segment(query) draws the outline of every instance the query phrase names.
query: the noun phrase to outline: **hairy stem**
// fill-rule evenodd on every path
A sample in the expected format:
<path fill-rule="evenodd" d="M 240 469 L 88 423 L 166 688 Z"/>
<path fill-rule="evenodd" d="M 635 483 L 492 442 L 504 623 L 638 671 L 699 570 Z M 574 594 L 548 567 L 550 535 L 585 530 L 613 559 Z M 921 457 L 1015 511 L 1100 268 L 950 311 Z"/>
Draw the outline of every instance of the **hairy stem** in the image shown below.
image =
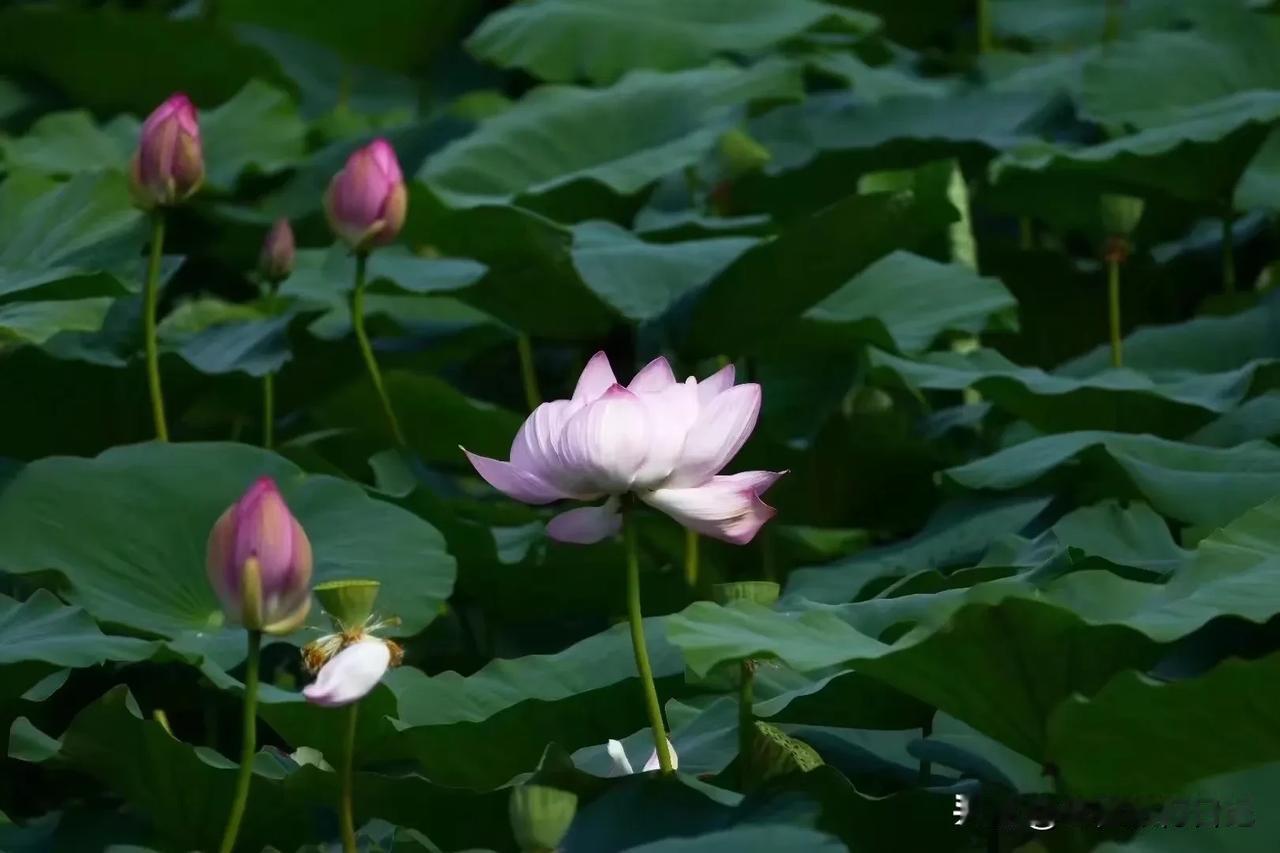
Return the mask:
<path fill-rule="evenodd" d="M 358 716 L 358 702 L 351 704 L 349 708 L 342 763 L 342 770 L 340 812 L 340 824 L 344 853 L 356 853 L 357 849 L 353 809 L 354 789 L 354 755 Z"/>
<path fill-rule="evenodd" d="M 639 567 L 635 526 L 632 511 L 624 505 L 623 514 L 623 532 L 627 566 L 627 603 L 631 637 L 638 671 L 644 692 L 647 713 L 653 733 L 656 750 L 662 775 L 670 775 L 673 771 L 661 710 L 647 650 L 641 610 Z"/>
<path fill-rule="evenodd" d="M 351 302 L 351 319 L 361 353 L 396 444 L 401 447 L 406 444 L 401 428 L 385 388 L 382 376 L 365 328 L 364 303 L 364 292 L 366 281 L 367 252 L 359 252 L 356 256 L 356 265 L 355 280 Z"/>
<path fill-rule="evenodd" d="M 684 562 L 686 581 L 691 588 L 697 586 L 699 574 L 700 548 L 700 540 L 698 534 L 690 528 L 685 530 L 685 541 Z"/>
<path fill-rule="evenodd" d="M 1112 366 L 1118 368 L 1123 365 L 1123 347 L 1121 331 L 1120 278 L 1120 261 L 1110 257 L 1107 261 L 1110 341 Z"/>
<path fill-rule="evenodd" d="M 165 231 L 165 213 L 159 208 L 154 214 L 150 252 L 145 283 L 143 316 L 145 355 L 151 406 L 156 436 L 161 441 L 169 441 L 158 360 L 158 347 L 156 331 L 159 281 Z"/>
<path fill-rule="evenodd" d="M 542 399 L 539 388 L 534 364 L 531 340 L 527 334 L 520 332 L 517 336 L 517 347 L 519 355 L 522 379 L 527 408 L 532 412 L 542 403 Z"/>
<path fill-rule="evenodd" d="M 245 689 L 243 707 L 243 725 L 241 757 L 231 809 L 219 850 L 223 853 L 230 853 L 234 849 L 242 819 L 248 802 L 254 757 L 256 752 L 256 711 L 259 676 L 259 664 L 262 632 L 251 629 L 248 633 L 248 653 L 246 662 Z"/>

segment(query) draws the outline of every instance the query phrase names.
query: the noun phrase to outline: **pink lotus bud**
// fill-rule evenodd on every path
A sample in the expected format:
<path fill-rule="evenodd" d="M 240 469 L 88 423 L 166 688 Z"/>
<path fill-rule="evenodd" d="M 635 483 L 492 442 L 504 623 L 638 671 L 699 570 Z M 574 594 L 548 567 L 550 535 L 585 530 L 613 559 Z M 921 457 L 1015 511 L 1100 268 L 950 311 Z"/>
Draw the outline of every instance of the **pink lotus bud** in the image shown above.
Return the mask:
<path fill-rule="evenodd" d="M 152 112 L 143 125 L 138 147 L 131 162 L 130 178 L 135 197 L 145 207 L 174 205 L 190 197 L 203 183 L 205 171 L 196 109 L 185 94 L 175 93 Z"/>
<path fill-rule="evenodd" d="M 756 383 L 736 384 L 732 365 L 699 382 L 693 376 L 678 382 L 667 359 L 658 358 L 641 370 L 625 388 L 618 383 L 604 352 L 598 353 L 587 363 L 571 399 L 545 402 L 531 414 L 513 440 L 509 462 L 466 452 L 474 468 L 490 485 L 518 501 L 539 505 L 561 500 L 596 500 L 607 495 L 603 504 L 569 510 L 551 519 L 546 530 L 552 539 L 587 545 L 616 534 L 621 526 L 619 495 L 631 494 L 695 532 L 735 544 L 747 544 L 775 513 L 760 497 L 785 472 L 749 471 L 726 475 L 721 473 L 753 432 L 761 405 L 761 389 Z"/>
<path fill-rule="evenodd" d="M 210 582 L 229 618 L 242 624 L 245 628 L 275 634 L 286 634 L 296 629 L 306 617 L 311 603 L 312 552 L 309 541 L 302 527 L 292 515 L 271 478 L 263 477 L 219 517 L 212 530 L 207 544 L 207 568 Z"/>
<path fill-rule="evenodd" d="M 354 249 L 363 250 L 392 242 L 403 226 L 407 208 L 407 193 L 395 152 L 386 140 L 379 138 L 352 153 L 343 169 L 332 179 L 325 197 L 326 213 L 333 232 Z"/>
<path fill-rule="evenodd" d="M 293 269 L 295 258 L 295 238 L 288 219 L 282 218 L 276 221 L 266 236 L 260 253 L 258 265 L 259 271 L 263 278 L 274 284 L 282 281 L 289 276 Z"/>
<path fill-rule="evenodd" d="M 372 690 L 393 663 L 394 649 L 384 640 L 366 634 L 363 638 L 342 649 L 321 668 L 315 681 L 305 687 L 302 692 L 308 702 L 327 707 L 335 707 L 349 704 L 362 698 Z"/>

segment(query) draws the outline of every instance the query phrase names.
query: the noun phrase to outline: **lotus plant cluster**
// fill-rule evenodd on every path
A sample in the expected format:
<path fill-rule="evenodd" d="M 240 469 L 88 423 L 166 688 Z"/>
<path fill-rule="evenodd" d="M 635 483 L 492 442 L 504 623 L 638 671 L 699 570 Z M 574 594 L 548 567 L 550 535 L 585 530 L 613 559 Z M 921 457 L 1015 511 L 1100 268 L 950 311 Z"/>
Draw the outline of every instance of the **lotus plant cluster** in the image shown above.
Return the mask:
<path fill-rule="evenodd" d="M 735 544 L 749 543 L 775 512 L 761 497 L 784 472 L 758 470 L 723 474 L 754 430 L 762 404 L 759 384 L 737 382 L 732 364 L 703 379 L 677 379 L 667 359 L 654 359 L 623 386 L 603 351 L 590 358 L 570 398 L 540 403 L 528 339 L 520 338 L 521 368 L 531 413 L 516 435 L 507 461 L 463 451 L 481 477 L 499 491 L 520 502 L 537 505 L 566 501 L 589 503 L 557 513 L 546 526 L 549 537 L 566 543 L 587 544 L 622 535 L 626 559 L 628 622 L 655 748 L 643 771 L 674 772 L 678 759 L 666 732 L 649 662 L 640 606 L 638 549 L 632 516 L 644 505 L 657 510 L 685 527 L 694 543 L 698 534 Z M 344 850 L 357 849 L 351 803 L 357 705 L 405 655 L 400 646 L 378 634 L 398 621 L 375 616 L 376 581 L 344 579 L 312 586 L 314 559 L 311 541 L 274 480 L 262 476 L 214 521 L 207 543 L 207 577 L 228 622 L 243 627 L 248 639 L 244 685 L 242 754 L 234 796 L 221 847 L 223 853 L 233 850 L 248 800 L 255 751 L 259 661 L 264 636 L 287 636 L 305 626 L 315 593 L 332 622 L 332 630 L 303 647 L 303 666 L 315 679 L 301 690 L 305 700 L 320 707 L 348 707 L 339 812 Z M 406 443 L 364 326 L 364 299 L 369 253 L 396 240 L 406 220 L 408 194 L 395 152 L 386 140 L 376 139 L 352 152 L 325 192 L 324 207 L 332 233 L 352 252 L 351 322 L 368 375 L 379 398 L 391 438 L 401 447 Z M 166 211 L 190 199 L 203 183 L 206 167 L 197 111 L 186 95 L 175 94 L 148 116 L 130 169 L 132 191 L 153 222 L 143 315 L 149 386 L 157 438 L 168 440 L 155 329 Z M 270 306 L 294 268 L 297 249 L 291 223 L 281 218 L 265 234 L 256 268 Z M 273 376 L 264 376 L 263 438 L 270 447 L 274 422 Z M 611 740 L 607 748 L 618 775 L 634 772 L 620 742 Z M 525 817 L 537 810 L 531 793 L 512 807 Z M 554 822 L 559 833 L 573 810 L 556 805 Z"/>
<path fill-rule="evenodd" d="M 167 442 L 169 433 L 159 369 L 159 352 L 156 329 L 167 210 L 190 199 L 204 183 L 206 167 L 197 109 L 184 93 L 175 93 L 147 116 L 130 167 L 130 186 L 139 206 L 151 214 L 152 226 L 149 260 L 144 287 L 143 330 L 149 392 L 156 438 Z M 333 178 L 324 198 L 324 208 L 333 233 L 350 248 L 356 258 L 351 300 L 352 325 L 365 363 L 397 444 L 405 443 L 400 426 L 388 397 L 365 328 L 363 300 L 368 255 L 373 249 L 394 242 L 404 225 L 409 199 L 395 151 L 385 139 L 378 138 L 352 152 L 341 170 Z M 294 235 L 288 220 L 278 220 L 265 237 L 258 261 L 258 273 L 272 289 L 290 275 L 293 269 L 296 249 Z M 271 375 L 264 380 L 264 445 L 271 446 L 274 394 Z"/>

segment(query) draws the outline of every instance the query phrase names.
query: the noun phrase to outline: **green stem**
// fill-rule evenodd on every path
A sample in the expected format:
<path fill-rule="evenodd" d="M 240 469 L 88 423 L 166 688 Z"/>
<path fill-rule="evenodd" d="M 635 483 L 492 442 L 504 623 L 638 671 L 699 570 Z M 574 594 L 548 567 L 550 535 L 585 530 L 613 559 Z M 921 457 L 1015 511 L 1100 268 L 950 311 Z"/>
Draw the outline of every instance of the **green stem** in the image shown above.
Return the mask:
<path fill-rule="evenodd" d="M 1111 361 L 1113 367 L 1120 368 L 1123 364 L 1121 324 L 1120 285 L 1120 263 L 1118 259 L 1109 258 L 1106 263 L 1108 268 L 1108 291 Z"/>
<path fill-rule="evenodd" d="M 991 52 L 993 48 L 993 41 L 989 0 L 977 0 L 978 50 L 980 54 L 986 54 Z"/>
<path fill-rule="evenodd" d="M 646 645 L 641 609 L 639 566 L 635 526 L 630 507 L 623 506 L 623 533 L 627 564 L 627 602 L 631 636 L 637 668 L 644 692 L 647 712 L 653 733 L 656 750 L 662 775 L 670 775 L 673 771 L 663 719 Z"/>
<path fill-rule="evenodd" d="M 349 709 L 342 764 L 340 815 L 340 822 L 344 853 L 356 853 L 357 849 L 353 812 L 354 776 L 353 767 L 358 715 L 358 702 L 351 704 Z"/>
<path fill-rule="evenodd" d="M 274 442 L 274 374 L 269 372 L 263 378 L 263 448 L 271 449 Z"/>
<path fill-rule="evenodd" d="M 527 407 L 531 412 L 539 406 L 542 402 L 534 364 L 531 340 L 527 334 L 520 332 L 517 336 L 517 347 L 519 355 L 522 379 Z"/>
<path fill-rule="evenodd" d="M 691 529 L 686 529 L 684 561 L 686 581 L 691 588 L 696 588 L 699 574 L 700 542 L 698 534 Z"/>
<path fill-rule="evenodd" d="M 1024 251 L 1031 251 L 1034 247 L 1034 237 L 1033 226 L 1031 218 L 1026 216 L 1022 216 L 1018 218 L 1019 232 L 1019 248 Z"/>
<path fill-rule="evenodd" d="M 1114 41 L 1120 34 L 1123 0 L 1107 0 L 1107 4 L 1103 38 L 1104 43 Z"/>
<path fill-rule="evenodd" d="M 739 753 L 738 762 L 741 786 L 744 791 L 749 780 L 749 767 L 751 759 L 754 731 L 753 695 L 754 663 L 750 660 L 742 660 L 740 664 L 740 677 L 738 711 L 738 719 Z"/>
<path fill-rule="evenodd" d="M 918 780 L 921 787 L 927 787 L 931 779 L 931 762 L 921 759 L 918 768 Z M 933 722 L 931 717 L 922 725 L 922 738 L 926 739 L 931 736 Z"/>
<path fill-rule="evenodd" d="M 254 757 L 256 752 L 256 711 L 259 676 L 259 663 L 261 643 L 261 631 L 249 630 L 248 635 L 248 650 L 244 685 L 242 750 L 232 805 L 219 850 L 223 853 L 230 853 L 234 849 L 240 826 L 248 802 Z"/>
<path fill-rule="evenodd" d="M 153 216 L 153 225 L 149 259 L 144 294 L 144 340 L 150 399 L 156 436 L 161 441 L 168 441 L 168 434 L 158 361 L 158 348 L 156 330 L 159 280 L 165 231 L 165 216 L 163 210 L 157 210 Z"/>
<path fill-rule="evenodd" d="M 1224 215 L 1222 222 L 1222 271 L 1224 290 L 1227 294 L 1234 294 L 1236 290 L 1236 269 L 1234 253 L 1233 225 L 1231 213 L 1229 212 Z"/>
<path fill-rule="evenodd" d="M 406 443 L 397 418 L 384 386 L 383 379 L 365 328 L 364 303 L 364 292 L 366 281 L 366 268 L 368 256 L 366 252 L 358 252 L 356 256 L 356 271 L 351 303 L 352 323 L 363 358 L 376 392 L 379 398 L 395 441 L 401 447 Z"/>

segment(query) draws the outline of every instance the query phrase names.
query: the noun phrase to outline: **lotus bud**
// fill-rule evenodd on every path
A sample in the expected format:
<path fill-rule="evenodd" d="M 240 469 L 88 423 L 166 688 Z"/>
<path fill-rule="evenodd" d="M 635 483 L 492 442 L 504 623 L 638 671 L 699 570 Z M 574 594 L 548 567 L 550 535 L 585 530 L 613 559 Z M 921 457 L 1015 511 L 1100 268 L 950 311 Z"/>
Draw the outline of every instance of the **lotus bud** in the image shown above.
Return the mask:
<path fill-rule="evenodd" d="M 242 497 L 219 517 L 210 534 L 207 547 L 207 569 L 210 582 L 228 617 L 250 630 L 259 630 L 272 634 L 287 634 L 300 626 L 309 611 L 311 599 L 312 550 L 307 534 L 290 512 L 273 479 L 264 477 L 256 481 Z"/>
<path fill-rule="evenodd" d="M 332 179 L 325 197 L 325 211 L 333 232 L 356 251 L 365 251 L 375 246 L 391 243 L 403 227 L 407 208 L 407 192 L 394 150 L 386 140 L 379 138 L 351 154 L 342 170 Z"/>
<path fill-rule="evenodd" d="M 175 93 L 151 113 L 143 124 L 139 144 L 131 162 L 130 175 L 132 191 L 139 204 L 146 208 L 175 205 L 187 199 L 199 189 L 206 175 L 196 108 L 185 94 Z"/>
<path fill-rule="evenodd" d="M 526 784 L 513 789 L 509 803 L 509 813 L 513 833 L 521 850 L 540 853 L 558 849 L 569 829 L 575 815 L 578 799 L 575 794 L 552 787 Z"/>
<path fill-rule="evenodd" d="M 772 158 L 771 152 L 742 129 L 734 128 L 723 134 L 719 141 L 719 150 L 727 165 L 731 176 L 735 177 L 762 169 Z"/>
<path fill-rule="evenodd" d="M 296 250 L 294 235 L 288 219 L 282 218 L 276 221 L 264 239 L 258 262 L 259 272 L 266 281 L 276 284 L 287 278 L 293 270 Z"/>

